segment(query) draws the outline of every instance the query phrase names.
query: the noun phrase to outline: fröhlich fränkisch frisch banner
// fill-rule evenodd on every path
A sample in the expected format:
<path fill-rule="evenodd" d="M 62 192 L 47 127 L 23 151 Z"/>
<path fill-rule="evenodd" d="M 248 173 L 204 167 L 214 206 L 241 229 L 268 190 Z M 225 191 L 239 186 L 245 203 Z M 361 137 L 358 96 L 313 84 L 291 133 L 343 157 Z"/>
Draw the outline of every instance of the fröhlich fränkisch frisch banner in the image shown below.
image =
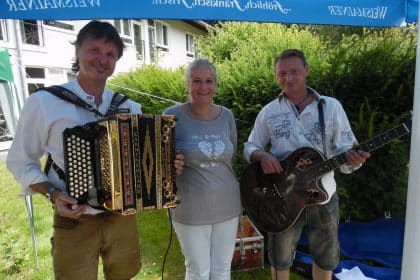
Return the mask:
<path fill-rule="evenodd" d="M 0 19 L 27 19 L 64 20 L 130 18 L 153 19 L 213 20 L 222 20 L 316 24 L 346 25 L 359 26 L 403 26 L 408 23 L 417 21 L 417 10 L 418 0 L 320 0 L 172 0 L 123 0 L 119 1 L 111 0 L 0 0 Z"/>

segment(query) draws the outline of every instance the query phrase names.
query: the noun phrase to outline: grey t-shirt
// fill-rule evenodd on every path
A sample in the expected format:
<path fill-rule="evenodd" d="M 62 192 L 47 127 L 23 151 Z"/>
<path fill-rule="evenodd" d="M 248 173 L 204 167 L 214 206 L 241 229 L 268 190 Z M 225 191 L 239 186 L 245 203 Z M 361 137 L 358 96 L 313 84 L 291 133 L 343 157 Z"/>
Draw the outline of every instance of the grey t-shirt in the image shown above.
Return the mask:
<path fill-rule="evenodd" d="M 185 224 L 196 225 L 212 224 L 228 220 L 238 215 L 241 211 L 241 205 L 239 185 L 232 168 L 232 160 L 237 147 L 237 134 L 236 127 L 232 112 L 221 105 L 221 114 L 215 120 L 207 121 L 195 120 L 182 111 L 181 105 L 175 105 L 165 110 L 165 114 L 175 115 L 177 119 L 175 127 L 176 141 L 176 146 L 184 156 L 185 165 L 182 172 L 177 178 L 176 183 L 178 188 L 177 196 L 181 203 L 172 211 L 174 221 Z"/>

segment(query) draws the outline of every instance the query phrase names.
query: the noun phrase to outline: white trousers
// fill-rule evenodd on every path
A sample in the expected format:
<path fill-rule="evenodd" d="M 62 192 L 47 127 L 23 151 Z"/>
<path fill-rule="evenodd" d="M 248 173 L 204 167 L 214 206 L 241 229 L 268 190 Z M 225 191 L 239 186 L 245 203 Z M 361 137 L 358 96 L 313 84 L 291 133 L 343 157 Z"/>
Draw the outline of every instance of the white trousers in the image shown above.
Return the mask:
<path fill-rule="evenodd" d="M 173 223 L 185 260 L 186 271 L 185 280 L 230 280 L 231 263 L 234 251 L 239 217 L 232 218 L 234 219 L 219 223 L 207 225 L 187 225 L 175 222 Z"/>

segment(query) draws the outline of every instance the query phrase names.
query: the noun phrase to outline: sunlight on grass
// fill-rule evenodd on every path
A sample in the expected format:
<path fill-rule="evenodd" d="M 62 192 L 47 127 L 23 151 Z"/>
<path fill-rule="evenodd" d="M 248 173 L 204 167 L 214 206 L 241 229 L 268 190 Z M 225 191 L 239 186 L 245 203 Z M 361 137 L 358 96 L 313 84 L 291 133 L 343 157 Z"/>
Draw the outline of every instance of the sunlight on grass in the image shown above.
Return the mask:
<path fill-rule="evenodd" d="M 4 160 L 0 164 L 0 189 L 2 193 L 0 200 L 0 279 L 51 279 L 53 278 L 50 254 L 50 245 L 49 240 L 51 233 L 51 218 L 52 210 L 47 201 L 42 196 L 34 196 L 33 199 L 36 224 L 36 232 L 38 252 L 39 267 L 36 268 L 33 250 L 24 198 L 20 194 L 20 188 L 9 173 L 6 170 Z"/>
<path fill-rule="evenodd" d="M 34 209 L 36 238 L 39 264 L 36 268 L 24 197 L 20 196 L 20 188 L 6 169 L 4 161 L 0 161 L 0 189 L 2 194 L 0 198 L 0 279 L 25 280 L 40 280 L 53 279 L 52 259 L 50 253 L 50 239 L 52 232 L 52 209 L 49 202 L 43 197 L 39 195 L 33 195 L 33 205 Z M 135 279 L 154 280 L 161 279 L 162 264 L 171 234 L 169 218 L 166 210 L 140 212 L 138 216 L 142 257 L 142 269 Z M 166 259 L 164 275 L 164 279 L 179 280 L 184 278 L 184 260 L 174 230 L 172 236 L 172 243 Z M 238 280 L 270 279 L 269 268 L 248 271 L 232 272 L 232 280 Z M 103 273 L 99 271 L 99 279 L 103 279 Z M 292 279 L 303 279 L 293 276 Z"/>

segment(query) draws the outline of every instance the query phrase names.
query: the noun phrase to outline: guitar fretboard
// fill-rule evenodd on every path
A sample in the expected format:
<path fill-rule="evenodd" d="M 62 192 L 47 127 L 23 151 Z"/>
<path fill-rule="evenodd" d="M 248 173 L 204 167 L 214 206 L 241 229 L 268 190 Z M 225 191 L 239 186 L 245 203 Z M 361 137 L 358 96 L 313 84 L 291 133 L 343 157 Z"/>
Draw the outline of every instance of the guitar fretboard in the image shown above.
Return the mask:
<path fill-rule="evenodd" d="M 362 150 L 368 152 L 373 151 L 389 143 L 394 140 L 403 136 L 409 133 L 410 129 L 406 123 L 403 123 L 378 135 L 352 148 L 358 150 Z M 344 152 L 327 160 L 316 164 L 307 169 L 305 174 L 307 181 L 311 181 L 337 168 L 346 162 L 346 156 Z"/>

